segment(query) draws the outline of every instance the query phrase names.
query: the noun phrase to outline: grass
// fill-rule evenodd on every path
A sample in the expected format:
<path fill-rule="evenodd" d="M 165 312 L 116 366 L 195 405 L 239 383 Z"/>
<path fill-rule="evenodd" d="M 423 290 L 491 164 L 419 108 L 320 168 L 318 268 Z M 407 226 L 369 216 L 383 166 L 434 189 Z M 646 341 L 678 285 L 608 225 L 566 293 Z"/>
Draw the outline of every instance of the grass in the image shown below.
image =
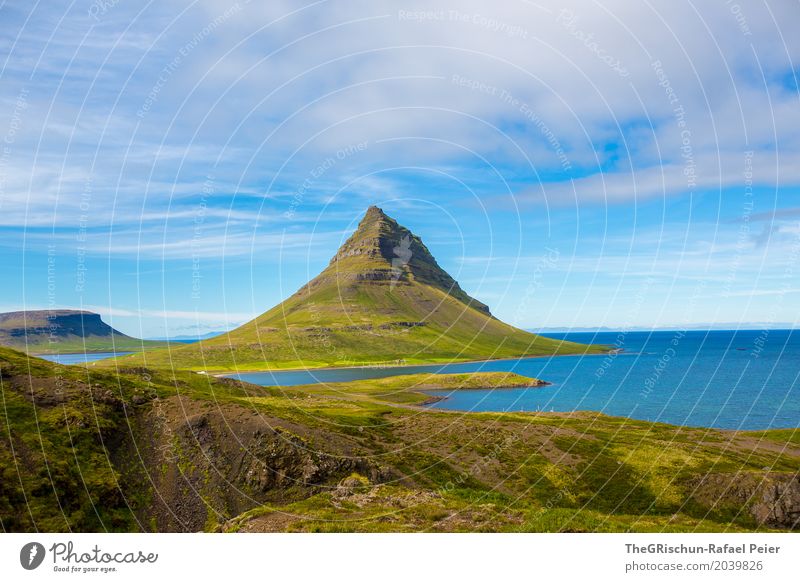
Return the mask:
<path fill-rule="evenodd" d="M 577 354 L 599 354 L 607 352 L 606 346 L 590 346 L 546 338 L 515 329 L 497 320 L 491 320 L 476 312 L 467 315 L 486 320 L 465 324 L 461 330 L 455 330 L 433 323 L 392 334 L 382 332 L 367 333 L 347 329 L 350 325 L 319 325 L 324 331 L 318 333 L 315 329 L 286 324 L 280 328 L 275 328 L 276 322 L 270 319 L 245 325 L 233 332 L 194 344 L 175 345 L 138 354 L 133 354 L 99 362 L 97 366 L 140 365 L 221 372 L 259 371 L 337 367 L 415 365 L 465 362 L 526 357 Z M 457 320 L 463 307 L 450 306 L 454 312 L 451 318 Z M 269 332 L 260 331 L 265 327 L 271 328 Z M 425 314 L 416 314 L 417 318 L 424 318 Z"/>
<path fill-rule="evenodd" d="M 780 429 L 765 431 L 750 431 L 742 433 L 743 434 L 758 439 L 766 439 L 773 442 L 781 444 L 786 443 L 790 443 L 796 445 L 800 445 L 800 428 L 795 429 Z"/>
<path fill-rule="evenodd" d="M 116 437 L 116 431 L 124 426 L 123 406 L 130 404 L 134 395 L 144 398 L 151 394 L 145 384 L 107 374 L 94 375 L 90 383 L 81 369 L 52 364 L 0 347 L 0 368 L 2 391 L 0 419 L 0 522 L 4 531 L 77 531 L 129 530 L 135 528 L 135 519 L 129 508 L 129 502 L 135 504 L 134 495 L 126 501 L 119 486 L 120 473 L 110 460 L 108 446 Z M 48 383 L 38 382 L 44 377 Z"/>
<path fill-rule="evenodd" d="M 530 385 L 535 380 L 505 373 L 437 375 L 422 374 L 326 385 L 263 387 L 191 372 L 127 367 L 117 374 L 88 367 L 59 366 L 9 350 L 0 350 L 3 401 L 0 419 L 0 520 L 5 531 L 104 531 L 172 530 L 255 531 L 770 531 L 756 520 L 750 508 L 762 498 L 756 488 L 742 497 L 741 483 L 768 483 L 796 475 L 800 467 L 800 449 L 792 431 L 762 431 L 745 447 L 733 433 L 644 422 L 592 413 L 455 413 L 419 408 L 430 388 L 461 389 Z M 183 526 L 157 507 L 162 498 L 167 506 L 192 512 L 192 525 Z M 263 470 L 273 476 L 265 488 L 249 474 Z M 55 403 L 47 397 L 60 386 L 66 399 Z M 707 491 L 697 485 L 710 475 L 717 484 Z M 130 440 L 140 445 L 140 456 L 131 455 Z M 736 492 L 718 483 L 738 483 Z"/>

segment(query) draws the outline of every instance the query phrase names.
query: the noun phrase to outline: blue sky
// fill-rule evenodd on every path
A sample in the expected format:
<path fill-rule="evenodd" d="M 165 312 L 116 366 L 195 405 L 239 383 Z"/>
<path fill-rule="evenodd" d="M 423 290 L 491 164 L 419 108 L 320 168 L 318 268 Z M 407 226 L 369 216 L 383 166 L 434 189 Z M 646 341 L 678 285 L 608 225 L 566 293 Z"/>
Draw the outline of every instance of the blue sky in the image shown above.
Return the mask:
<path fill-rule="evenodd" d="M 319 272 L 373 203 L 421 236 L 442 265 L 500 318 L 526 328 L 584 326 L 795 325 L 800 305 L 800 98 L 797 79 L 800 44 L 795 30 L 800 8 L 794 1 L 741 5 L 731 2 L 572 3 L 398 2 L 160 2 L 145 5 L 97 0 L 56 7 L 6 1 L 0 8 L 0 260 L 5 276 L 0 291 L 0 310 L 70 307 L 93 309 L 126 333 L 148 337 L 224 330 L 267 310 Z"/>

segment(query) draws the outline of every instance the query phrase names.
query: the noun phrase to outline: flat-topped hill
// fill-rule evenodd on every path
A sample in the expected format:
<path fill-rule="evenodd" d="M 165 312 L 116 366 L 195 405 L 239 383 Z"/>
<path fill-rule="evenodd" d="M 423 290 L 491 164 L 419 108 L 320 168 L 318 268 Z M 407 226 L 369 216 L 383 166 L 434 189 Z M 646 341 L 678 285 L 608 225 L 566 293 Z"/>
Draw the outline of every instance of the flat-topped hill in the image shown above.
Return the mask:
<path fill-rule="evenodd" d="M 0 345 L 38 354 L 93 352 L 138 351 L 166 346 L 167 342 L 156 342 L 134 338 L 120 332 L 103 322 L 100 315 L 89 311 L 59 309 L 57 310 L 37 310 L 0 313 Z"/>

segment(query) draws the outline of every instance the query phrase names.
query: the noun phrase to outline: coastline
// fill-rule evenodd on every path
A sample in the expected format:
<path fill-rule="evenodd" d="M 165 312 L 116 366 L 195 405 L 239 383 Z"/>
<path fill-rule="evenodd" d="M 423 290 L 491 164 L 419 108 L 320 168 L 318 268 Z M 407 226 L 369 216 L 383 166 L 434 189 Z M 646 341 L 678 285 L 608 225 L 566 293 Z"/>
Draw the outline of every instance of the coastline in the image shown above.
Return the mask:
<path fill-rule="evenodd" d="M 445 401 L 451 398 L 450 394 L 444 396 L 440 396 L 429 393 L 434 392 L 446 392 L 450 393 L 458 391 L 493 390 L 508 390 L 531 389 L 538 389 L 553 385 L 552 383 L 544 380 L 537 380 L 536 383 L 532 383 L 527 386 L 505 386 L 483 387 L 436 388 L 425 389 L 419 392 L 429 397 L 428 399 L 416 405 L 416 407 L 423 408 L 430 411 L 430 405 L 439 402 Z"/>
<path fill-rule="evenodd" d="M 157 349 L 163 349 L 170 346 L 161 346 L 149 347 L 145 349 L 136 350 L 127 348 L 120 351 L 116 351 L 107 348 L 97 349 L 89 349 L 74 351 L 61 351 L 55 350 L 49 351 L 27 352 L 24 350 L 16 348 L 12 346 L 5 346 L 15 349 L 33 357 L 50 356 L 58 356 L 106 353 L 113 354 L 110 358 L 122 355 L 128 355 L 146 352 Z"/>
<path fill-rule="evenodd" d="M 444 362 L 439 362 L 387 365 L 332 366 L 290 368 L 246 369 L 233 372 L 224 372 L 201 370 L 191 370 L 197 373 L 217 377 L 232 377 L 238 374 L 271 373 L 280 372 L 292 372 L 336 370 L 380 369 L 395 368 L 403 368 L 429 366 L 445 366 L 459 364 L 524 360 L 558 357 L 581 356 L 604 356 L 615 352 L 622 353 L 622 350 L 613 349 L 606 352 L 539 355 L 516 357 L 509 357 L 489 359 L 477 359 L 455 360 Z"/>

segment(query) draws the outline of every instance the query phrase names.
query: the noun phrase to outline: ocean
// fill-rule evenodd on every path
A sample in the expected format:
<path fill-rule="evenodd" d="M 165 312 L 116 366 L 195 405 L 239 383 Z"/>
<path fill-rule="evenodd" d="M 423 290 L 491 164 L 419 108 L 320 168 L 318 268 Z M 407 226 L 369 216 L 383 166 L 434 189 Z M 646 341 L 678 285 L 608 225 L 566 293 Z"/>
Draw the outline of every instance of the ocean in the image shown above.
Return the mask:
<path fill-rule="evenodd" d="M 608 344 L 622 349 L 619 353 L 588 356 L 565 356 L 425 366 L 285 371 L 237 374 L 232 376 L 257 384 L 287 386 L 318 382 L 335 382 L 423 372 L 450 373 L 481 371 L 507 371 L 544 380 L 552 384 L 541 388 L 456 391 L 434 393 L 445 398 L 431 407 L 463 411 L 599 411 L 609 415 L 688 426 L 746 430 L 800 427 L 800 330 L 716 331 L 592 332 L 553 334 L 546 335 L 578 342 Z"/>

